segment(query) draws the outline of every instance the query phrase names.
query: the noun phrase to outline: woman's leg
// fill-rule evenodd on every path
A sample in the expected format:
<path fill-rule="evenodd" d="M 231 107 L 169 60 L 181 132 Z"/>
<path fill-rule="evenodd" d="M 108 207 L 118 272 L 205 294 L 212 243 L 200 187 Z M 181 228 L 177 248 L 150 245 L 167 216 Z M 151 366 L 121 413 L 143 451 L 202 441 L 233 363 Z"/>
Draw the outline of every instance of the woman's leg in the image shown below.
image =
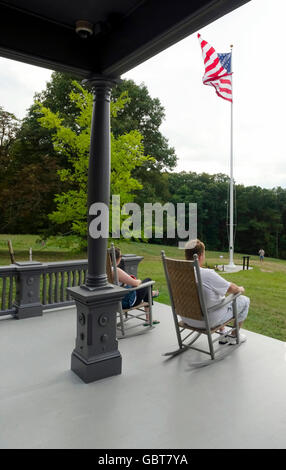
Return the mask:
<path fill-rule="evenodd" d="M 139 305 L 142 301 L 147 302 L 148 302 L 148 287 L 145 287 L 136 291 L 136 300 L 134 305 L 132 306 L 136 306 Z M 151 278 L 147 278 L 142 281 L 142 283 L 144 283 L 152 280 Z"/>
<path fill-rule="evenodd" d="M 150 288 L 151 287 L 145 287 L 136 291 L 137 295 L 136 301 L 134 305 L 133 304 L 134 307 L 139 305 L 140 303 L 149 301 L 149 297 L 148 292 Z M 149 315 L 149 307 L 144 307 L 144 308 L 146 315 L 146 326 L 148 325 L 150 320 Z M 141 282 L 143 283 L 153 280 L 150 278 L 146 278 Z M 153 323 L 159 323 L 159 321 L 157 320 L 153 320 Z M 153 305 L 153 301 L 152 299 L 152 303 Z"/>

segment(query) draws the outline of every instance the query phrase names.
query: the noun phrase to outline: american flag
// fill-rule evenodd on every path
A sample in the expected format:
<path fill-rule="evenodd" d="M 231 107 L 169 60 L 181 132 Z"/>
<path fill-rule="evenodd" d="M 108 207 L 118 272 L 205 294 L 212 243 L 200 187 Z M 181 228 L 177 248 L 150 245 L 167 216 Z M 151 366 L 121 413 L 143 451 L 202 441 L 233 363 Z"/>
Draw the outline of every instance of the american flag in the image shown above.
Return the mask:
<path fill-rule="evenodd" d="M 206 85 L 210 85 L 214 87 L 216 91 L 217 95 L 226 100 L 232 102 L 232 98 L 231 61 L 231 53 L 217 54 L 214 49 L 206 41 L 202 39 L 200 34 L 198 34 L 198 38 L 202 49 L 202 53 L 205 67 L 205 73 L 203 77 L 203 83 Z"/>

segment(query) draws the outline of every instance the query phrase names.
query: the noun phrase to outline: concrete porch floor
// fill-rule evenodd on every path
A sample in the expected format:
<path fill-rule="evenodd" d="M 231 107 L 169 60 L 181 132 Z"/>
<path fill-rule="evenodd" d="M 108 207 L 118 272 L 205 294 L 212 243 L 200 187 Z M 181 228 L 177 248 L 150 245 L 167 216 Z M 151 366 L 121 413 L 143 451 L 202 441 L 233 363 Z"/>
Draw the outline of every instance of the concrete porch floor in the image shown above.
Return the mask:
<path fill-rule="evenodd" d="M 154 307 L 155 316 L 162 322 L 149 334 L 118 341 L 123 360 L 122 375 L 85 385 L 70 369 L 70 359 L 75 340 L 76 318 L 75 307 L 46 313 L 42 317 L 17 321 L 13 319 L 1 319 L 0 324 L 0 448 L 34 448 L 159 449 L 250 448 L 286 448 L 286 343 L 247 331 L 248 341 L 232 351 L 227 357 L 206 367 L 196 368 L 189 366 L 194 361 L 209 358 L 192 350 L 168 361 L 161 354 L 176 348 L 176 339 L 170 308 L 157 302 Z M 232 348 L 227 345 L 221 348 Z"/>

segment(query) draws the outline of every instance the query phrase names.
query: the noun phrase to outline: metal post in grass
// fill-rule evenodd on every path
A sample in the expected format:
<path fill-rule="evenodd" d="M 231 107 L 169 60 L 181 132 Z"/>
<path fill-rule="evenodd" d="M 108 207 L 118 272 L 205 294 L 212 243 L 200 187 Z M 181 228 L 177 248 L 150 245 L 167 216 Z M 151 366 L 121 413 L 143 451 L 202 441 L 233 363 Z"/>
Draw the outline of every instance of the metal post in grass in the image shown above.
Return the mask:
<path fill-rule="evenodd" d="M 111 88 L 119 81 L 108 77 L 96 76 L 84 82 L 92 89 L 94 96 L 94 101 L 91 131 L 90 154 L 88 176 L 88 272 L 85 284 L 78 287 L 72 287 L 67 290 L 76 303 L 77 313 L 77 332 L 75 348 L 72 353 L 71 368 L 83 381 L 87 383 L 121 373 L 122 358 L 118 348 L 116 337 L 116 316 L 118 309 L 118 303 L 126 293 L 125 289 L 108 283 L 106 272 L 109 215 L 102 211 L 103 223 L 107 228 L 105 235 L 96 238 L 89 229 L 97 214 L 92 209 L 95 205 L 109 207 L 110 191 L 110 102 Z"/>
<path fill-rule="evenodd" d="M 12 265 L 13 264 L 15 263 L 15 255 L 13 249 L 12 241 L 10 240 L 8 240 L 8 248 L 11 261 Z"/>

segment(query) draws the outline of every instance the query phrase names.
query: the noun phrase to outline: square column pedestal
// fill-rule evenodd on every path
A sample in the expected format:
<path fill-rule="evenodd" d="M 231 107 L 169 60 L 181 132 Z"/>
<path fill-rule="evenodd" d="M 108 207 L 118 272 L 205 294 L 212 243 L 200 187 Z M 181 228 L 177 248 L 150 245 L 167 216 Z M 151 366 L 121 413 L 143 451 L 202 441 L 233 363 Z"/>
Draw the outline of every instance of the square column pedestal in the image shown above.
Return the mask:
<path fill-rule="evenodd" d="M 77 311 L 77 330 L 76 345 L 71 357 L 71 370 L 77 374 L 85 383 L 88 383 L 122 373 L 122 358 L 118 348 L 118 343 L 116 337 L 116 324 L 117 320 L 118 304 L 126 294 L 126 289 L 109 284 L 104 288 L 90 290 L 84 286 L 68 288 L 68 291 L 76 303 Z"/>
<path fill-rule="evenodd" d="M 30 262 L 17 262 L 15 265 L 17 271 L 16 284 L 16 296 L 14 304 L 15 312 L 15 318 L 19 319 L 30 318 L 43 315 L 43 306 L 40 297 L 40 282 L 41 276 L 46 265 L 36 261 Z"/>

